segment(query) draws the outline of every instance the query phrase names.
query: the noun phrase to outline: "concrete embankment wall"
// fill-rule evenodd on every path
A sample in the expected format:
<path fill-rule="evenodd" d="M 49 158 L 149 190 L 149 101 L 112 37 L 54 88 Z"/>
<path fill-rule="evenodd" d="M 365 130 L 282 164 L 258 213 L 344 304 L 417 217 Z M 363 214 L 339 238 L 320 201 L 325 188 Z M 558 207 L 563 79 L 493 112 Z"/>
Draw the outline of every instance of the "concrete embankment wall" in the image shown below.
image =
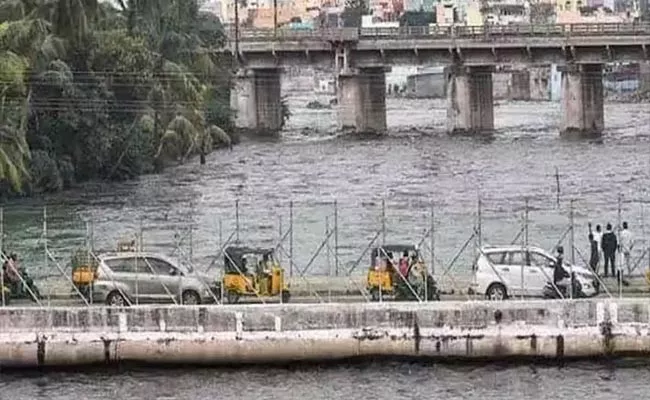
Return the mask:
<path fill-rule="evenodd" d="M 614 301 L 547 301 L 332 304 L 165 307 L 136 307 L 124 309 L 92 308 L 0 308 L 0 367 L 32 367 L 139 362 L 151 364 L 224 364 L 269 363 L 299 361 L 328 361 L 357 357 L 394 357 L 498 360 L 509 357 L 562 359 L 576 357 L 642 356 L 650 353 L 650 300 L 623 299 Z"/>

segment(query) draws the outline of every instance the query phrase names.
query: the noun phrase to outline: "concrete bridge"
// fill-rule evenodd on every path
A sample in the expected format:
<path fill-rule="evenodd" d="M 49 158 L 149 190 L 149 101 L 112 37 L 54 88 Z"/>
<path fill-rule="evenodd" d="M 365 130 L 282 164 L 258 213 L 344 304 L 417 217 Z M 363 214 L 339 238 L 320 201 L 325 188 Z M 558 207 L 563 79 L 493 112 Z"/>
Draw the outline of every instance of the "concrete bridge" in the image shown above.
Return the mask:
<path fill-rule="evenodd" d="M 562 133 L 575 136 L 599 136 L 604 128 L 602 65 L 608 62 L 641 62 L 647 60 L 650 43 L 650 24 L 574 24 L 570 25 L 521 25 L 464 27 L 348 28 L 307 31 L 269 30 L 244 30 L 230 36 L 230 52 L 237 55 L 239 68 L 236 88 L 233 92 L 232 105 L 238 112 L 238 126 L 251 129 L 278 130 L 281 122 L 280 91 L 280 73 L 284 66 L 315 65 L 332 67 L 337 73 L 340 127 L 360 132 L 382 132 L 386 130 L 385 75 L 392 65 L 448 65 L 448 103 L 447 120 L 449 133 L 488 133 L 494 129 L 492 73 L 496 65 L 544 65 L 557 64 L 562 66 L 563 114 L 560 126 Z"/>

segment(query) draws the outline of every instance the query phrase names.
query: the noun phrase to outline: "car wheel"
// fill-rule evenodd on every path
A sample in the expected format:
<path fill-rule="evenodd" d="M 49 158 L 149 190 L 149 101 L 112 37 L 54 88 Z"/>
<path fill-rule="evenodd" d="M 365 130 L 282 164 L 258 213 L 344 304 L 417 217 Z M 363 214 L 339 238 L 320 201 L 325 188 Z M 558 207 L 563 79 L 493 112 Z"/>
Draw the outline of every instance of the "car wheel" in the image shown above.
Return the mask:
<path fill-rule="evenodd" d="M 227 302 L 230 304 L 234 304 L 238 303 L 240 295 L 239 297 L 239 295 L 236 291 L 230 290 L 226 293 Z"/>
<path fill-rule="evenodd" d="M 506 289 L 504 285 L 500 283 L 493 283 L 488 289 L 486 292 L 486 298 L 490 300 L 504 300 L 508 298 Z"/>
<path fill-rule="evenodd" d="M 127 303 L 123 295 L 118 291 L 114 291 L 109 293 L 106 299 L 106 304 L 109 306 L 120 307 L 124 307 L 128 304 Z"/>
<path fill-rule="evenodd" d="M 183 291 L 181 298 L 181 304 L 184 305 L 196 305 L 200 304 L 200 299 L 199 294 L 192 290 L 188 290 L 184 292 Z"/>

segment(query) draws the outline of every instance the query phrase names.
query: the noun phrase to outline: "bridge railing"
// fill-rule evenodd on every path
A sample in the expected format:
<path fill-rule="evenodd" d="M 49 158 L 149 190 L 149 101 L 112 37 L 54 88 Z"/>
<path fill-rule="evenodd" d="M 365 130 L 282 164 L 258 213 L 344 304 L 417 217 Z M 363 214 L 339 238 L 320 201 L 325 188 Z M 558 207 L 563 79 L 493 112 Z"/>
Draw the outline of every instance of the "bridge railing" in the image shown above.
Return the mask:
<path fill-rule="evenodd" d="M 311 29 L 301 29 L 291 30 L 284 28 L 280 28 L 276 30 L 269 28 L 257 28 L 252 29 L 240 29 L 239 36 L 240 41 L 272 41 L 295 40 L 312 40 L 314 39 L 336 41 L 354 41 L 359 39 L 359 28 L 333 28 Z M 235 32 L 233 28 L 228 31 L 228 37 L 233 41 L 235 37 Z"/>
<path fill-rule="evenodd" d="M 239 36 L 239 41 L 275 41 L 298 40 L 351 41 L 363 39 L 444 38 L 448 39 L 463 38 L 474 39 L 519 36 L 587 36 L 610 35 L 629 35 L 650 34 L 650 23 L 642 23 L 620 24 L 616 23 L 588 24 L 550 24 L 536 25 L 526 24 L 504 25 L 464 26 L 422 26 L 387 28 L 328 28 L 293 30 L 285 28 L 273 29 L 240 29 Z M 228 33 L 231 40 L 235 38 L 235 31 L 231 29 Z"/>

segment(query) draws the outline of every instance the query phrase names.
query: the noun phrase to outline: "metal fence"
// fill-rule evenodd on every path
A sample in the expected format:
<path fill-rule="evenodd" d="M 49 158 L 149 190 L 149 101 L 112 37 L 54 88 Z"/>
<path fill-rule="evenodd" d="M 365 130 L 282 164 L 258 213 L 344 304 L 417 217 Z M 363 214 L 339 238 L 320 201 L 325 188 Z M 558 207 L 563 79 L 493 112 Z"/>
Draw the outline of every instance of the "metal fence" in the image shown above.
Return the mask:
<path fill-rule="evenodd" d="M 120 221 L 74 214 L 65 206 L 6 208 L 0 211 L 1 246 L 7 253 L 2 258 L 14 252 L 18 254 L 20 265 L 31 273 L 42 289 L 37 304 L 47 305 L 59 299 L 83 297 L 71 280 L 71 256 L 75 250 L 86 249 L 90 257 L 97 258 L 105 250 L 114 251 L 118 240 L 128 238 L 138 243 L 138 251 L 164 254 L 178 262 L 212 274 L 220 280 L 226 246 L 236 244 L 274 248 L 298 297 L 295 301 L 335 301 L 345 297 L 350 301 L 371 300 L 365 282 L 365 276 L 370 266 L 370 250 L 385 244 L 414 244 L 419 248 L 430 272 L 444 292 L 456 298 L 471 298 L 474 261 L 489 246 L 539 247 L 552 253 L 559 244 L 564 246 L 567 261 L 574 265 L 589 266 L 588 224 L 606 226 L 609 222 L 617 233 L 625 220 L 634 234 L 634 247 L 629 263 L 622 267 L 626 276 L 639 280 L 644 287 L 643 273 L 650 265 L 648 233 L 646 229 L 646 194 L 635 197 L 620 195 L 606 207 L 581 199 L 563 200 L 559 198 L 521 198 L 519 202 L 502 203 L 498 195 L 469 199 L 462 204 L 431 203 L 423 199 L 401 202 L 387 200 L 350 203 L 327 201 L 319 203 L 287 202 L 284 206 L 270 209 L 252 199 L 243 199 L 219 208 L 218 214 L 190 206 L 181 211 L 158 215 L 125 213 Z M 623 295 L 623 285 L 601 283 L 607 295 Z M 214 301 L 220 303 L 224 293 L 214 293 Z M 170 302 L 183 301 L 170 291 Z M 78 302 L 91 305 L 92 298 Z"/>

